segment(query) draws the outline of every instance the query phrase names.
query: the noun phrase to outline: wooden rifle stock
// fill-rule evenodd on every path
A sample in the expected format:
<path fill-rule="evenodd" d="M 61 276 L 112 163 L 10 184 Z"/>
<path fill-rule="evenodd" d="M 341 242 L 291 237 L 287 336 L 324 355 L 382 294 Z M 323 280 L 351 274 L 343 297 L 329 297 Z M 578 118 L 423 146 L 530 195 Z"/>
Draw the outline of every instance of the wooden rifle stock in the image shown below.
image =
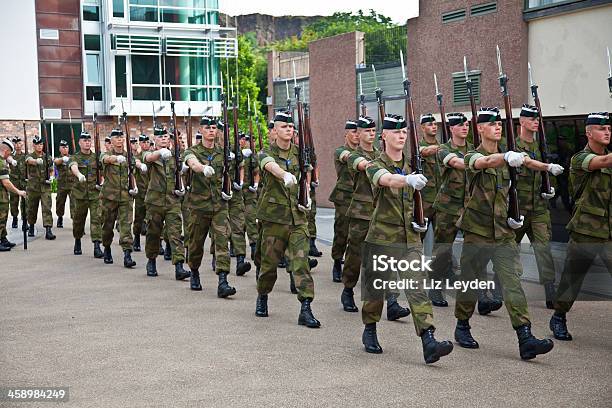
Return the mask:
<path fill-rule="evenodd" d="M 405 112 L 408 128 L 408 135 L 411 153 L 411 165 L 412 171 L 416 174 L 422 174 L 422 163 L 418 143 L 413 104 L 410 88 L 410 81 L 404 78 L 403 85 L 405 96 Z M 416 224 L 422 227 L 425 227 L 425 221 L 423 203 L 421 191 L 415 189 L 413 195 L 413 219 Z"/>
<path fill-rule="evenodd" d="M 516 147 L 511 101 L 507 86 L 508 77 L 504 74 L 499 77 L 499 79 L 504 101 L 505 114 L 506 118 L 506 124 L 505 122 L 507 141 L 507 147 L 508 151 L 515 151 Z M 516 188 L 517 178 L 516 170 L 514 167 L 508 166 L 510 177 L 509 202 L 508 216 L 518 222 L 520 221 L 520 214 L 518 196 Z"/>
<path fill-rule="evenodd" d="M 318 167 L 315 158 L 316 157 L 315 148 L 310 125 L 310 109 L 308 104 L 304 103 L 304 121 L 305 139 L 307 152 L 308 162 L 312 166 L 311 177 L 311 182 L 318 183 L 317 168 Z"/>
<path fill-rule="evenodd" d="M 298 205 L 299 204 L 306 207 L 308 203 L 308 192 L 307 169 L 308 164 L 304 133 L 304 114 L 303 103 L 300 99 L 300 86 L 294 86 L 295 92 L 297 109 L 298 123 L 298 158 L 300 175 L 299 180 Z"/>
<path fill-rule="evenodd" d="M 127 161 L 128 177 L 128 192 L 131 196 L 135 194 L 133 193 L 136 189 L 136 185 L 132 165 L 133 157 L 130 142 L 129 127 L 128 123 L 127 112 L 124 111 L 122 116 L 123 118 L 124 129 L 126 144 Z"/>

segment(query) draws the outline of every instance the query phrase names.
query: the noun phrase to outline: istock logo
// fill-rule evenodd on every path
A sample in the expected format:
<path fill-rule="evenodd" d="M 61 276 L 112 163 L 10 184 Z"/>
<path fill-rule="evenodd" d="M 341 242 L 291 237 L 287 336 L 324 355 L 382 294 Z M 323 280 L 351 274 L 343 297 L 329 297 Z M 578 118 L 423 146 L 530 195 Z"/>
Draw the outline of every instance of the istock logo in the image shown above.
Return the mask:
<path fill-rule="evenodd" d="M 431 266 L 432 260 L 427 260 L 423 255 L 418 259 L 409 260 L 403 259 L 399 259 L 399 260 L 392 256 L 382 255 L 373 255 L 373 271 L 380 272 L 395 272 L 416 271 L 432 271 Z"/>

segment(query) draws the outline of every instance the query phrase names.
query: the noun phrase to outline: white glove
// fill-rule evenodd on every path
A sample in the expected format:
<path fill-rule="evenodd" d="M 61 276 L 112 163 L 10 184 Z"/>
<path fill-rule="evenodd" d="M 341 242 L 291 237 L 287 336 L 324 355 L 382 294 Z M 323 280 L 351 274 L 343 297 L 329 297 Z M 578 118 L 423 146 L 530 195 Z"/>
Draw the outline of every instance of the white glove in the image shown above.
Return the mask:
<path fill-rule="evenodd" d="M 50 185 L 50 183 L 51 185 L 54 179 L 55 181 L 55 177 L 53 176 L 49 176 L 51 177 L 47 180 L 45 180 L 45 183 Z"/>
<path fill-rule="evenodd" d="M 298 209 L 304 212 L 310 211 L 311 209 L 312 201 L 310 197 L 308 197 L 307 206 L 303 206 L 299 204 L 298 205 Z"/>
<path fill-rule="evenodd" d="M 209 177 L 215 174 L 215 171 L 213 167 L 208 165 L 204 165 L 203 168 L 202 173 L 203 173 L 205 177 Z"/>
<path fill-rule="evenodd" d="M 79 172 L 77 176 L 78 182 L 85 182 L 86 180 L 85 174 L 84 176 L 83 174 Z"/>
<path fill-rule="evenodd" d="M 229 159 L 232 160 L 236 159 L 235 158 L 235 156 L 234 152 L 230 151 L 229 155 Z"/>
<path fill-rule="evenodd" d="M 10 165 L 15 166 L 17 165 L 17 161 L 13 158 L 11 157 L 10 156 L 7 160 Z"/>
<path fill-rule="evenodd" d="M 406 184 L 410 186 L 416 190 L 420 190 L 424 188 L 426 185 L 428 180 L 427 179 L 423 174 L 411 174 L 406 176 L 405 175 Z"/>
<path fill-rule="evenodd" d="M 238 184 L 237 182 L 233 182 L 232 185 L 234 190 L 237 191 L 241 191 L 242 189 L 243 183 Z"/>
<path fill-rule="evenodd" d="M 69 162 L 70 158 L 67 156 L 63 156 L 62 159 L 63 163 L 66 164 Z"/>
<path fill-rule="evenodd" d="M 348 150 L 344 150 L 340 153 L 339 157 L 340 161 L 345 162 L 348 157 L 349 155 L 350 157 L 350 151 Z"/>
<path fill-rule="evenodd" d="M 136 185 L 133 190 L 129 190 L 128 193 L 133 196 L 137 195 L 138 193 L 138 188 Z"/>
<path fill-rule="evenodd" d="M 253 185 L 248 187 L 249 191 L 250 191 L 254 193 L 256 193 L 258 188 L 258 183 L 254 183 Z"/>
<path fill-rule="evenodd" d="M 549 200 L 555 197 L 555 191 L 554 187 L 551 186 L 551 192 L 549 193 L 541 193 L 541 197 L 544 199 Z"/>
<path fill-rule="evenodd" d="M 44 163 L 43 159 L 42 158 L 38 158 L 37 157 L 36 162 L 38 166 L 42 166 Z"/>
<path fill-rule="evenodd" d="M 250 157 L 252 154 L 252 150 L 248 148 L 246 148 L 242 150 L 242 155 L 246 158 Z"/>
<path fill-rule="evenodd" d="M 168 160 L 172 155 L 171 151 L 169 149 L 165 148 L 161 148 L 160 150 L 159 148 L 160 157 L 161 155 L 162 160 Z"/>
<path fill-rule="evenodd" d="M 297 185 L 297 181 L 296 177 L 292 174 L 288 172 L 285 172 L 283 176 L 284 186 L 287 187 L 293 187 L 291 186 Z"/>
<path fill-rule="evenodd" d="M 427 231 L 428 227 L 428 218 L 425 218 L 424 221 L 425 222 L 424 226 L 420 226 L 415 222 L 414 221 L 412 222 L 411 223 L 413 230 L 419 233 L 424 233 Z"/>
<path fill-rule="evenodd" d="M 121 164 L 125 162 L 126 162 L 126 160 L 125 156 L 121 155 L 117 155 L 116 158 L 116 162 L 117 164 Z"/>
<path fill-rule="evenodd" d="M 228 196 L 225 192 L 222 191 L 221 194 L 223 200 L 228 201 L 232 199 L 233 195 L 233 194 L 230 193 Z"/>
<path fill-rule="evenodd" d="M 142 173 L 146 173 L 148 170 L 148 168 L 146 164 L 141 162 L 139 169 L 140 169 Z"/>
<path fill-rule="evenodd" d="M 521 153 L 516 152 L 512 151 L 509 151 L 504 154 L 504 159 L 508 164 L 509 166 L 514 167 L 519 167 L 523 165 L 524 159 L 525 156 Z"/>
<path fill-rule="evenodd" d="M 548 169 L 547 167 L 548 172 L 555 176 L 557 176 L 563 173 L 564 172 L 564 168 L 561 166 L 560 165 L 551 163 L 552 164 L 548 164 Z"/>
<path fill-rule="evenodd" d="M 514 230 L 521 228 L 522 228 L 524 219 L 524 217 L 522 214 L 520 217 L 520 221 L 518 222 L 511 218 L 509 218 L 507 219 L 507 223 L 510 228 Z"/>
<path fill-rule="evenodd" d="M 184 174 L 189 170 L 189 166 L 185 163 L 182 164 L 181 173 Z"/>
<path fill-rule="evenodd" d="M 319 186 L 319 181 L 312 181 L 310 184 L 312 188 L 320 187 Z"/>

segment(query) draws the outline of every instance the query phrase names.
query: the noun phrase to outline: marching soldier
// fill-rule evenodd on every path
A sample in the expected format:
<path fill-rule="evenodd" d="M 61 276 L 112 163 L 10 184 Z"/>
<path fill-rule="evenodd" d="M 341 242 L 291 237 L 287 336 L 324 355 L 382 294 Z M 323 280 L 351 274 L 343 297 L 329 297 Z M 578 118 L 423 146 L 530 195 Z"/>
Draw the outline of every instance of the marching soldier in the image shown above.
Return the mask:
<path fill-rule="evenodd" d="M 28 173 L 29 177 L 27 185 L 28 198 L 27 205 L 28 219 L 29 227 L 28 236 L 34 237 L 34 229 L 37 219 L 39 202 L 42 208 L 43 224 L 45 231 L 45 239 L 52 240 L 56 238 L 52 231 L 53 220 L 51 210 L 52 205 L 51 198 L 51 182 L 53 178 L 53 162 L 51 157 L 47 153 L 47 160 L 44 159 L 46 153 L 43 150 L 44 139 L 38 135 L 33 138 L 33 152 L 26 157 L 26 163 L 28 167 Z M 45 162 L 49 164 L 45 168 Z"/>
<path fill-rule="evenodd" d="M 570 176 L 575 204 L 573 215 L 567 226 L 570 236 L 565 264 L 556 295 L 554 305 L 555 311 L 550 321 L 550 328 L 557 340 L 571 341 L 572 337 L 567 328 L 566 315 L 570 310 L 580 291 L 583 281 L 595 258 L 599 256 L 610 274 L 612 274 L 612 190 L 612 154 L 608 147 L 611 140 L 610 116 L 608 112 L 590 113 L 585 121 L 587 144 L 584 149 L 573 156 L 571 160 Z"/>
<path fill-rule="evenodd" d="M 92 242 L 94 245 L 94 258 L 100 259 L 104 256 L 100 246 L 102 238 L 101 225 L 99 217 L 99 202 L 100 204 L 99 192 L 96 185 L 97 181 L 96 176 L 97 164 L 96 155 L 99 153 L 91 151 L 91 135 L 83 130 L 79 138 L 79 151 L 72 156 L 69 164 L 69 168 L 72 174 L 77 180 L 72 191 L 72 197 L 74 200 L 74 211 L 72 214 L 73 221 L 74 255 L 82 255 L 81 239 L 84 235 L 85 222 L 89 211 L 90 218 L 90 233 Z"/>
<path fill-rule="evenodd" d="M 382 137 L 385 143 L 385 151 L 367 167 L 367 176 L 375 189 L 377 206 L 373 209 L 372 219 L 365 240 L 367 246 L 378 252 L 375 248 L 393 247 L 402 251 L 404 259 L 408 261 L 422 259 L 423 251 L 420 236 L 413 220 L 413 195 L 415 189 L 420 190 L 426 186 L 427 180 L 422 174 L 411 174 L 410 157 L 403 153 L 407 136 L 405 119 L 398 115 L 388 115 L 384 117 Z M 438 342 L 434 337 L 433 313 L 432 306 L 423 288 L 405 290 L 409 302 L 417 335 L 421 337 L 424 359 L 427 364 L 433 363 L 452 352 L 454 346 L 448 341 Z M 377 339 L 376 324 L 380 319 L 383 305 L 383 298 L 380 294 L 373 299 L 363 302 L 362 317 L 365 326 L 362 339 L 366 352 L 379 354 L 383 351 Z M 412 268 L 404 272 L 400 271 L 400 276 L 404 279 L 413 279 L 421 283 L 425 277 L 425 272 L 416 268 Z M 369 277 L 364 275 L 364 282 L 370 283 Z"/>
<path fill-rule="evenodd" d="M 110 149 L 101 154 L 101 159 L 104 169 L 104 181 L 100 195 L 102 231 L 102 243 L 104 247 L 104 264 L 113 264 L 111 248 L 114 234 L 113 227 L 118 219 L 120 237 L 119 242 L 124 254 L 124 267 L 131 268 L 137 264 L 131 259 L 133 240 L 131 233 L 132 213 L 132 198 L 129 191 L 128 166 L 136 163 L 128 164 L 123 132 L 119 129 L 113 129 L 110 134 L 111 144 Z"/>
<path fill-rule="evenodd" d="M 311 303 L 314 298 L 314 282 L 311 275 L 307 256 L 309 245 L 306 213 L 310 206 L 310 197 L 305 208 L 297 202 L 299 167 L 298 148 L 291 143 L 294 132 L 294 125 L 290 112 L 279 112 L 275 116 L 276 143 L 260 154 L 259 161 L 264 181 L 264 185 L 261 192 L 261 203 L 259 207 L 257 217 L 261 222 L 261 270 L 257 282 L 257 290 L 256 317 L 268 317 L 267 299 L 275 284 L 278 263 L 287 249 L 301 308 L 297 323 L 312 328 L 320 328 L 320 323 L 314 316 L 311 309 Z"/>
<path fill-rule="evenodd" d="M 146 216 L 146 210 L 145 199 L 148 187 L 149 178 L 147 171 L 147 167 L 144 163 L 144 153 L 149 150 L 149 136 L 142 134 L 137 138 L 131 138 L 131 145 L 133 149 L 133 156 L 138 158 L 142 164 L 141 166 L 136 168 L 135 175 L 135 179 L 138 191 L 134 199 L 134 220 L 132 228 L 133 236 L 134 236 L 133 247 L 134 251 L 139 252 L 141 251 L 140 237 L 143 232 Z"/>
<path fill-rule="evenodd" d="M 12 141 L 15 148 L 15 153 L 8 158 L 7 161 L 10 166 L 10 180 L 17 189 L 26 189 L 25 170 L 25 163 L 24 142 L 19 136 L 15 136 Z M 20 209 L 19 205 L 20 201 L 20 196 L 12 192 L 9 192 L 10 202 L 10 212 L 12 216 L 12 228 L 18 228 L 18 216 Z"/>
<path fill-rule="evenodd" d="M 423 137 L 419 142 L 419 148 L 423 162 L 423 174 L 428 179 L 428 183 L 421 193 L 423 201 L 424 215 L 432 226 L 435 226 L 435 213 L 433 205 L 440 186 L 440 172 L 441 166 L 438 159 L 438 153 L 440 149 L 440 145 L 436 137 L 438 128 L 436 120 L 432 113 L 421 115 L 420 121 Z"/>
<path fill-rule="evenodd" d="M 190 272 L 184 270 L 183 265 L 185 258 L 185 249 L 181 237 L 182 230 L 181 197 L 175 194 L 175 163 L 171 149 L 170 137 L 178 137 L 169 133 L 163 128 L 154 128 L 156 151 L 143 153 L 144 164 L 148 167 L 149 181 L 145 201 L 148 223 L 145 249 L 145 253 L 148 260 L 146 268 L 148 276 L 153 277 L 158 276 L 156 265 L 156 259 L 159 254 L 159 245 L 165 225 L 165 229 L 172 255 L 172 263 L 175 267 L 175 280 L 184 280 L 190 276 Z M 146 172 L 147 168 L 140 165 L 141 171 Z M 176 143 L 174 147 L 178 149 L 180 145 Z"/>
<path fill-rule="evenodd" d="M 332 258 L 334 262 L 332 273 L 332 278 L 334 282 L 342 282 L 342 264 L 347 245 L 349 226 L 349 218 L 346 213 L 347 213 L 353 189 L 353 185 L 352 178 L 347 163 L 347 159 L 352 152 L 359 144 L 359 135 L 357 129 L 357 122 L 348 119 L 345 124 L 345 141 L 344 145 L 337 148 L 334 154 L 334 162 L 337 178 L 336 184 L 330 196 L 329 200 L 334 203 L 335 212 L 334 219 L 334 235 L 332 245 Z"/>
<path fill-rule="evenodd" d="M 554 347 L 550 339 L 536 339 L 531 332 L 531 323 L 528 311 L 527 301 L 520 282 L 522 267 L 514 231 L 523 227 L 523 215 L 518 221 L 508 217 L 508 196 L 510 188 L 510 175 L 508 166 L 517 168 L 524 165 L 533 170 L 542 171 L 551 171 L 554 166 L 537 161 L 522 153 L 511 151 L 500 154 L 498 145 L 502 135 L 502 123 L 498 108 L 480 108 L 477 120 L 479 133 L 481 137 L 481 145 L 475 150 L 468 152 L 464 159 L 465 165 L 472 174 L 469 178 L 469 190 L 471 194 L 457 225 L 464 232 L 464 241 L 461 258 L 461 273 L 460 280 L 465 284 L 475 281 L 491 260 L 502 287 L 504 300 L 519 341 L 519 350 L 521 358 L 527 360 L 548 352 Z M 455 332 L 455 339 L 462 348 L 478 348 L 480 344 L 471 336 L 469 320 L 475 310 L 476 300 L 474 290 L 468 287 L 466 291 L 457 291 L 455 314 L 457 321 Z"/>
<path fill-rule="evenodd" d="M 17 188 L 10 180 L 9 171 L 9 167 L 6 160 L 13 154 L 16 152 L 13 144 L 9 139 L 4 139 L 0 144 L 0 252 L 7 252 L 16 245 L 8 240 L 6 228 L 9 210 L 9 192 L 15 194 L 23 199 L 26 197 L 26 192 Z"/>
<path fill-rule="evenodd" d="M 210 117 L 203 117 L 200 123 L 200 129 L 202 136 L 202 143 L 197 143 L 185 151 L 185 162 L 193 172 L 191 188 L 185 198 L 185 204 L 189 211 L 189 217 L 186 228 L 190 231 L 188 244 L 189 252 L 188 263 L 191 270 L 191 290 L 198 291 L 202 290 L 199 271 L 204 253 L 203 249 L 206 238 L 210 230 L 214 231 L 214 242 L 216 259 L 215 272 L 218 277 L 217 297 L 224 298 L 236 294 L 236 289 L 230 286 L 227 280 L 230 268 L 230 259 L 228 249 L 228 243 L 230 232 L 227 221 L 228 213 L 228 202 L 231 197 L 226 195 L 222 190 L 224 155 L 223 149 L 215 145 L 217 130 L 217 121 Z"/>
<path fill-rule="evenodd" d="M 249 179 L 249 184 L 243 192 L 245 211 L 245 226 L 251 252 L 251 259 L 254 259 L 257 236 L 257 225 L 256 221 L 257 201 L 258 196 L 257 191 L 260 179 L 256 156 L 253 153 L 249 147 L 250 138 L 254 135 L 248 135 L 240 140 L 241 143 L 242 153 L 245 163 L 245 169 L 253 171 L 253 184 L 251 185 Z"/>
<path fill-rule="evenodd" d="M 57 228 L 63 228 L 63 217 L 65 210 L 66 199 L 71 195 L 71 191 L 75 181 L 74 177 L 69 168 L 70 159 L 68 142 L 65 140 L 60 140 L 59 147 L 60 156 L 53 160 L 58 172 L 57 185 L 56 204 Z M 70 201 L 71 219 L 74 209 L 74 204 L 72 198 Z"/>

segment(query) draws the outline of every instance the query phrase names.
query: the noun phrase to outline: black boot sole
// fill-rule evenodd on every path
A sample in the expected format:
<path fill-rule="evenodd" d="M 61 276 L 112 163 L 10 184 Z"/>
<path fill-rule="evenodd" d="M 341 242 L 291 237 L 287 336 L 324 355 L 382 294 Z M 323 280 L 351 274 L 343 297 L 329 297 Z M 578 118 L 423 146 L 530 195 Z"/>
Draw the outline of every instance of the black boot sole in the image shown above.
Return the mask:
<path fill-rule="evenodd" d="M 228 297 L 236 294 L 236 289 L 234 288 L 230 289 L 232 290 L 217 291 L 217 296 L 220 298 L 226 298 Z"/>
<path fill-rule="evenodd" d="M 236 267 L 236 275 L 238 276 L 242 276 L 246 274 L 246 272 L 250 271 L 251 270 L 251 266 L 250 262 L 245 262 Z"/>
<path fill-rule="evenodd" d="M 302 319 L 298 319 L 298 325 L 307 326 L 305 327 L 312 328 L 320 328 L 320 322 L 312 322 L 306 321 Z"/>
<path fill-rule="evenodd" d="M 193 287 L 195 286 L 190 286 L 190 290 L 195 291 L 202 291 L 202 286 L 200 285 L 201 286 Z"/>
<path fill-rule="evenodd" d="M 523 352 L 524 351 L 520 351 L 520 355 L 521 359 L 526 360 L 530 360 L 534 358 L 538 355 L 545 354 L 551 351 L 554 347 L 554 343 L 550 340 L 546 339 L 547 341 L 541 343 L 534 348 L 534 349 Z"/>
<path fill-rule="evenodd" d="M 111 258 L 111 260 L 104 259 L 104 263 L 107 264 L 113 264 L 114 262 Z"/>
<path fill-rule="evenodd" d="M 453 347 L 452 343 L 448 342 L 442 342 L 437 345 L 435 353 L 431 355 L 424 357 L 426 364 L 431 364 L 436 362 L 440 360 L 440 358 L 445 356 L 449 354 L 453 351 Z"/>

